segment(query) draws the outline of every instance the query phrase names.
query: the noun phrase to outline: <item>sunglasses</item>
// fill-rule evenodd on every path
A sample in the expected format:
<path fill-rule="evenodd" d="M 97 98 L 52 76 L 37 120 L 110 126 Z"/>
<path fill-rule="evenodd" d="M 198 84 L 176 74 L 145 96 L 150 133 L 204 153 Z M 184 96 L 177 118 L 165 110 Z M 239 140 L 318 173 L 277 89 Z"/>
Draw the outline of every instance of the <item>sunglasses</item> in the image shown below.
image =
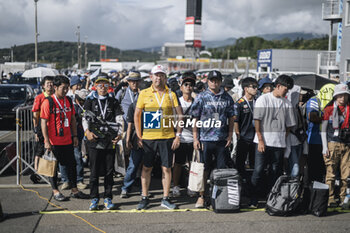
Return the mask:
<path fill-rule="evenodd" d="M 258 87 L 257 85 L 251 85 L 248 87 L 255 89 L 259 88 Z"/>
<path fill-rule="evenodd" d="M 182 84 L 186 87 L 189 86 L 191 87 L 195 86 L 191 83 L 186 83 Z"/>
<path fill-rule="evenodd" d="M 99 88 L 105 87 L 106 88 L 110 87 L 109 86 L 109 84 L 97 84 L 96 86 Z"/>

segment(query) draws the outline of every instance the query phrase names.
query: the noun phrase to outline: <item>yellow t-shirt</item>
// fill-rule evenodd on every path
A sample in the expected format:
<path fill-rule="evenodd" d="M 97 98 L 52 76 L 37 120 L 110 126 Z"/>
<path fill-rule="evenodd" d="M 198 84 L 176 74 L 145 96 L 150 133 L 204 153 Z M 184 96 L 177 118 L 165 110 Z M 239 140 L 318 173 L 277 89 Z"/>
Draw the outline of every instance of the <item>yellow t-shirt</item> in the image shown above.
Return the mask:
<path fill-rule="evenodd" d="M 175 115 L 176 115 L 175 108 L 179 106 L 177 97 L 175 93 L 171 91 L 168 87 L 165 87 L 165 95 L 164 93 L 161 97 L 158 92 L 154 90 L 153 86 L 141 91 L 138 98 L 136 107 L 143 110 L 143 121 L 141 121 L 143 128 L 143 134 L 142 138 L 147 140 L 166 139 L 174 138 L 175 136 L 173 124 L 171 123 Z M 171 99 L 169 94 L 169 93 L 171 93 Z M 164 95 L 164 99 L 162 102 L 163 96 Z"/>

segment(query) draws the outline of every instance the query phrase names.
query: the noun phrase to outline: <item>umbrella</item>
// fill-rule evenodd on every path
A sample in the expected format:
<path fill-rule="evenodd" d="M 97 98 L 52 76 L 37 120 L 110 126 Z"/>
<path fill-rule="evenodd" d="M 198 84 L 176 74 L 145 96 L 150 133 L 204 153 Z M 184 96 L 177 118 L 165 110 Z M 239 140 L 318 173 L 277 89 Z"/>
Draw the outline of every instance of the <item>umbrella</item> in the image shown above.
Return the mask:
<path fill-rule="evenodd" d="M 22 74 L 22 77 L 29 78 L 42 78 L 46 76 L 55 76 L 59 74 L 59 72 L 57 70 L 49 68 L 42 67 L 38 67 L 33 69 L 27 70 Z"/>
<path fill-rule="evenodd" d="M 324 85 L 329 83 L 338 84 L 337 82 L 323 77 L 315 74 L 304 74 L 306 75 L 301 74 L 299 75 L 292 75 L 291 77 L 293 78 L 295 86 L 296 85 L 298 85 L 302 87 L 303 88 L 305 88 L 313 90 L 320 90 Z"/>

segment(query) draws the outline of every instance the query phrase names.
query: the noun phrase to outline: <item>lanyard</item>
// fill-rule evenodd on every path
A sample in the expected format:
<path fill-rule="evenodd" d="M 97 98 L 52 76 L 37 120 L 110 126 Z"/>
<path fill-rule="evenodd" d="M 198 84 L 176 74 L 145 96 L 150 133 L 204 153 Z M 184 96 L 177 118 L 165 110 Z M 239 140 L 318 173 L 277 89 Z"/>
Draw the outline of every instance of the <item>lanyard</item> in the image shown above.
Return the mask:
<path fill-rule="evenodd" d="M 66 98 L 64 98 L 64 109 L 58 100 L 55 94 L 54 93 L 54 97 L 59 106 L 60 110 L 61 113 L 62 111 L 65 117 L 65 119 L 67 119 L 66 112 Z"/>
<path fill-rule="evenodd" d="M 134 95 L 132 94 L 130 89 L 128 89 L 128 92 L 132 103 L 134 103 Z"/>
<path fill-rule="evenodd" d="M 166 92 L 167 91 L 165 91 L 162 96 L 162 99 L 160 103 L 159 100 L 159 99 L 157 95 L 157 92 L 154 93 L 155 96 L 159 106 L 159 108 L 160 110 L 163 103 Z"/>
<path fill-rule="evenodd" d="M 216 105 L 214 104 L 215 100 L 212 95 L 210 95 L 212 102 L 213 107 L 214 105 L 215 113 L 218 113 L 218 106 L 220 102 L 221 100 L 222 95 L 220 95 L 219 100 L 217 102 L 218 104 Z"/>
<path fill-rule="evenodd" d="M 253 109 L 250 104 L 248 100 L 247 100 L 245 96 L 242 98 L 244 98 L 251 112 L 252 113 L 253 113 Z M 253 98 L 253 108 L 255 104 L 255 101 Z"/>
<path fill-rule="evenodd" d="M 82 106 L 78 103 L 76 103 L 80 108 L 83 112 L 85 111 Z"/>
<path fill-rule="evenodd" d="M 104 109 L 102 109 L 102 105 L 100 99 L 97 99 L 98 101 L 102 116 L 105 121 L 105 117 L 108 103 L 108 98 L 106 98 L 106 101 Z"/>

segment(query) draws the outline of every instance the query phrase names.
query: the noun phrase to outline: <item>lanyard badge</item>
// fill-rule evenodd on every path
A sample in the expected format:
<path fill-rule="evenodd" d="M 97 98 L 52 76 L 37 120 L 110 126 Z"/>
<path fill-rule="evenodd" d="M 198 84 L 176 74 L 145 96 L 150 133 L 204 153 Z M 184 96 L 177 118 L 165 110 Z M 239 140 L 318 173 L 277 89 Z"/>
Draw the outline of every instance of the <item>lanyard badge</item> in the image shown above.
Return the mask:
<path fill-rule="evenodd" d="M 56 101 L 59 106 L 60 112 L 63 112 L 64 115 L 63 126 L 67 128 L 68 126 L 69 128 L 69 122 L 68 118 L 66 114 L 66 98 L 64 98 L 64 104 L 63 108 L 56 96 L 55 94 L 54 97 Z M 61 113 L 60 115 L 60 120 L 61 126 L 62 124 Z"/>

